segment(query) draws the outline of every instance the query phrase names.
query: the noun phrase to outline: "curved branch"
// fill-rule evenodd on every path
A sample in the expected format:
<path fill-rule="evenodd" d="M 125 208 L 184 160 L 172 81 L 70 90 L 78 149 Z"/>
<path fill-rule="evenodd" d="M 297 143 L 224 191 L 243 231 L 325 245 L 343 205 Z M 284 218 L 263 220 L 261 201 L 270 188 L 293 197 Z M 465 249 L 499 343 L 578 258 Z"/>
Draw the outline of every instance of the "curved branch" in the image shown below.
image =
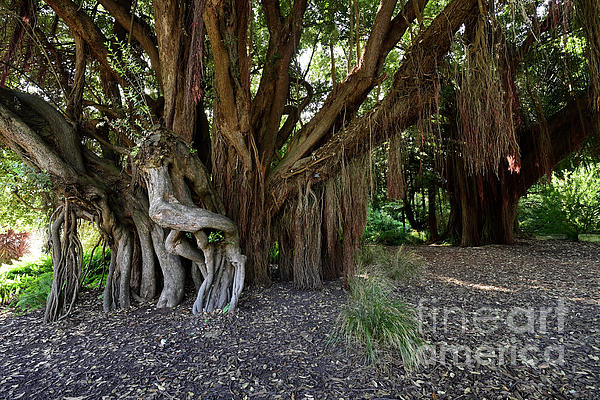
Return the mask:
<path fill-rule="evenodd" d="M 36 166 L 60 178 L 67 183 L 75 183 L 80 179 L 80 173 L 76 170 L 84 164 L 80 159 L 76 161 L 76 167 L 66 163 L 43 139 L 34 129 L 24 122 L 22 118 L 11 110 L 15 108 L 24 108 L 27 104 L 20 101 L 24 99 L 33 100 L 34 96 L 28 95 L 5 89 L 0 88 L 0 140 L 21 154 L 22 149 L 33 159 Z M 40 122 L 34 113 L 30 113 L 29 123 L 42 122 L 41 129 L 48 129 L 48 124 L 52 121 L 58 124 L 50 126 L 55 130 L 70 128 L 64 119 L 64 127 L 61 123 L 58 112 L 48 105 L 48 114 L 43 115 Z M 74 152 L 72 147 L 70 156 L 74 157 Z M 44 117 L 51 119 L 47 121 Z M 50 114 L 52 112 L 58 115 Z"/>
<path fill-rule="evenodd" d="M 381 72 L 383 62 L 393 47 L 402 36 L 411 22 L 423 9 L 428 0 L 412 0 L 408 2 L 398 16 L 390 20 L 396 2 L 392 0 L 382 0 L 360 64 L 348 75 L 344 81 L 339 83 L 329 95 L 321 108 L 311 120 L 305 125 L 289 147 L 289 151 L 284 158 L 273 171 L 273 175 L 278 175 L 291 168 L 293 164 L 308 154 L 315 145 L 331 134 L 353 116 L 370 92 L 380 81 L 378 76 Z M 447 7 L 435 20 L 447 19 L 446 11 L 451 7 Z"/>
<path fill-rule="evenodd" d="M 278 130 L 275 148 L 279 149 L 282 147 L 292 134 L 300 118 L 303 111 L 310 103 L 314 95 L 314 90 L 311 84 L 304 79 L 298 79 L 298 83 L 305 87 L 307 94 L 302 100 L 300 104 L 297 107 L 289 105 L 284 108 L 284 114 L 287 114 L 288 116 L 282 127 Z"/>
<path fill-rule="evenodd" d="M 69 0 L 44 0 L 69 27 L 73 34 L 82 37 L 88 45 L 91 53 L 100 64 L 109 71 L 111 71 L 115 78 L 121 80 L 118 74 L 114 73 L 108 59 L 108 53 L 105 44 L 107 40 L 100 30 L 89 16 L 82 11 L 80 6 Z"/>
<path fill-rule="evenodd" d="M 180 203 L 176 200 L 167 167 L 165 166 L 159 166 L 159 167 L 147 169 L 148 179 L 148 193 L 150 201 L 150 205 L 149 212 L 152 220 L 164 228 L 193 233 L 200 230 L 208 229 L 219 230 L 223 232 L 226 240 L 233 242 L 238 242 L 238 232 L 235 223 L 230 219 L 223 215 L 219 214 L 200 208 L 187 206 Z"/>
<path fill-rule="evenodd" d="M 286 163 L 282 162 L 274 171 L 268 184 L 273 194 L 273 206 L 276 211 L 289 195 L 299 185 L 289 182 L 289 178 L 304 179 L 308 173 L 313 181 L 321 181 L 339 172 L 341 165 L 338 161 L 343 157 L 350 159 L 364 153 L 373 146 L 383 141 L 391 131 L 398 131 L 413 124 L 421 110 L 414 100 L 417 95 L 424 97 L 434 94 L 434 85 L 429 77 L 433 74 L 438 63 L 449 50 L 454 34 L 467 17 L 477 12 L 477 0 L 453 0 L 415 40 L 415 44 L 407 54 L 404 61 L 395 73 L 392 89 L 380 104 L 362 117 L 354 120 L 344 129 L 333 136 L 309 156 L 292 163 L 289 157 Z M 416 65 L 420 71 L 420 77 L 415 76 Z"/>

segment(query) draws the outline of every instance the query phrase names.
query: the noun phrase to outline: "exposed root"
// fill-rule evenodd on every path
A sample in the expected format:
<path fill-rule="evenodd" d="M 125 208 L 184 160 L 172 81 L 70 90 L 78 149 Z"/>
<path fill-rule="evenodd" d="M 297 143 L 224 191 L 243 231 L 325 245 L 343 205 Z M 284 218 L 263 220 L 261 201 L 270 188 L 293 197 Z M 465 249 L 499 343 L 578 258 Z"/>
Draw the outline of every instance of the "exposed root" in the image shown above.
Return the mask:
<path fill-rule="evenodd" d="M 81 285 L 81 268 L 83 261 L 83 249 L 77 235 L 77 218 L 75 210 L 68 200 L 65 200 L 65 204 L 57 209 L 51 218 L 50 241 L 52 248 L 52 256 L 54 269 L 52 287 L 47 301 L 44 319 L 47 322 L 57 321 L 70 314 Z"/>
<path fill-rule="evenodd" d="M 172 161 L 164 154 L 174 147 L 165 134 L 161 137 L 155 136 L 146 150 L 145 175 L 150 203 L 149 216 L 159 226 L 170 231 L 164 241 L 165 252 L 191 260 L 202 276 L 202 281 L 192 310 L 194 314 L 229 307 L 229 311 L 235 311 L 244 283 L 246 257 L 241 253 L 237 226 L 232 220 L 222 214 L 222 208 L 210 186 L 207 172 L 200 162 L 192 157 L 184 160 Z M 165 288 L 157 306 L 169 306 L 170 301 L 162 295 L 171 288 L 170 275 L 181 273 L 163 268 L 165 279 Z M 224 238 L 221 242 L 211 243 L 208 238 L 209 231 L 220 231 Z M 195 240 L 195 244 L 186 236 L 191 233 Z M 178 278 L 179 283 L 184 280 Z"/>

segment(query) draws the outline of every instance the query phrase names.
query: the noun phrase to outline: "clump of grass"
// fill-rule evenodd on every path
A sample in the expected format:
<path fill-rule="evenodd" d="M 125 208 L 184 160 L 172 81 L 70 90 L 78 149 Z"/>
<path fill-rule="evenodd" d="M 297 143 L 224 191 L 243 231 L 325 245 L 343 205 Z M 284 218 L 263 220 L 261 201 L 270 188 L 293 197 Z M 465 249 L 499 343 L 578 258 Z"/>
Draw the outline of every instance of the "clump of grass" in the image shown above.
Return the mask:
<path fill-rule="evenodd" d="M 406 369 L 411 369 L 422 363 L 423 353 L 419 350 L 423 343 L 419 336 L 418 325 L 412 309 L 405 303 L 398 299 L 394 290 L 395 280 L 405 278 L 415 273 L 423 263 L 415 255 L 400 248 L 395 253 L 379 247 L 362 248 L 358 274 L 349 281 L 350 296 L 347 303 L 340 313 L 332 332 L 331 341 L 343 341 L 350 348 L 364 350 L 367 361 L 373 364 L 380 364 L 393 355 L 400 355 Z"/>
<path fill-rule="evenodd" d="M 360 250 L 359 259 L 359 273 L 364 274 L 381 274 L 394 281 L 399 281 L 408 279 L 420 273 L 424 265 L 423 259 L 412 251 L 408 250 L 403 246 L 393 250 L 380 246 L 365 246 Z"/>
<path fill-rule="evenodd" d="M 387 278 L 377 275 L 372 275 L 366 278 L 357 276 L 350 280 L 350 298 L 338 317 L 332 338 L 344 341 L 349 348 L 358 348 L 364 350 L 367 361 L 374 364 L 393 353 L 398 353 L 401 357 L 405 368 L 409 369 L 416 366 L 420 363 L 420 356 L 419 347 L 423 344 L 418 334 L 418 327 L 412 311 L 406 303 L 394 298 L 391 282 Z"/>

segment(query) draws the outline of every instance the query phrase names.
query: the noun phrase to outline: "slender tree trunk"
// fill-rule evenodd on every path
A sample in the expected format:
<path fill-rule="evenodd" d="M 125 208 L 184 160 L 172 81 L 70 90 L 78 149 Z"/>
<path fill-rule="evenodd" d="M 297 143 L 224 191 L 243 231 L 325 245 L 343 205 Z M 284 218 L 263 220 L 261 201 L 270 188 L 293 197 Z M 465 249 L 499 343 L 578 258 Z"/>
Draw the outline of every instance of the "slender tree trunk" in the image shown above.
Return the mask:
<path fill-rule="evenodd" d="M 428 188 L 428 228 L 430 235 L 430 241 L 435 242 L 439 240 L 436 211 L 436 198 L 437 188 L 434 181 L 432 180 L 429 185 Z"/>

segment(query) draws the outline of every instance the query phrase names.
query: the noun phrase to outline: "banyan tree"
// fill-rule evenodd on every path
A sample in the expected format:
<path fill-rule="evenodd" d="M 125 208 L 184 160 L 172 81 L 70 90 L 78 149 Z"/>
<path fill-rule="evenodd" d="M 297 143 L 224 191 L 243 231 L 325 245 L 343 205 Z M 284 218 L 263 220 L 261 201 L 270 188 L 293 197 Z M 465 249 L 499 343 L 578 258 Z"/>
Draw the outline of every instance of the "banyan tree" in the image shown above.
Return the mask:
<path fill-rule="evenodd" d="M 433 0 L 330 1 L 286 0 L 98 0 L 1 0 L 2 34 L 0 96 L 0 141 L 33 168 L 49 174 L 57 200 L 50 231 L 54 265 L 54 283 L 45 318 L 53 321 L 68 312 L 76 296 L 81 275 L 81 248 L 77 236 L 77 219 L 88 219 L 98 226 L 112 252 L 103 299 L 104 311 L 130 306 L 132 299 L 157 300 L 157 307 L 173 307 L 182 301 L 187 279 L 193 280 L 197 290 L 194 312 L 236 307 L 243 285 L 262 285 L 270 282 L 269 251 L 278 246 L 278 278 L 292 280 L 297 288 L 320 288 L 323 280 L 351 276 L 365 221 L 370 189 L 370 151 L 388 140 L 400 149 L 399 135 L 411 126 L 452 125 L 436 133 L 454 145 L 452 178 L 465 194 L 456 197 L 472 207 L 462 207 L 462 227 L 479 224 L 466 213 L 487 210 L 468 183 L 489 175 L 491 180 L 538 178 L 540 158 L 529 160 L 519 148 L 528 146 L 525 131 L 543 131 L 550 157 L 544 158 L 546 167 L 576 147 L 577 126 L 585 136 L 597 116 L 599 100 L 600 41 L 599 4 L 594 0 L 555 1 Z M 531 49 L 549 33 L 559 30 L 566 40 L 575 36 L 586 48 L 585 90 L 575 91 L 539 127 L 518 123 L 516 72 Z M 461 86 L 447 106 L 440 106 L 442 89 L 453 79 Z M 389 180 L 401 193 L 401 168 L 390 168 Z M 401 165 L 399 151 L 390 151 L 390 164 Z M 451 63 L 461 70 L 449 73 Z M 448 118 L 441 110 L 455 110 Z M 510 28 L 519 32 L 507 39 Z"/>

